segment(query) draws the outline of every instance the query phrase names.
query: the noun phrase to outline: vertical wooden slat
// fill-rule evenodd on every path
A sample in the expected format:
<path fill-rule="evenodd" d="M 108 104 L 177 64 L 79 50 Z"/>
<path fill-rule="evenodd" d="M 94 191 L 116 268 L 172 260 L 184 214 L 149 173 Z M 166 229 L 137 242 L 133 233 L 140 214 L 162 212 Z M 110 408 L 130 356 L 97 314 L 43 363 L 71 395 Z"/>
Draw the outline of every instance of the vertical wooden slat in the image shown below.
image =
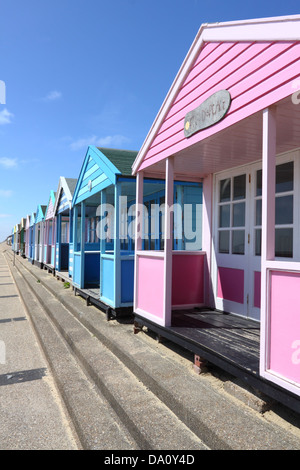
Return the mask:
<path fill-rule="evenodd" d="M 136 178 L 136 203 L 135 226 L 135 261 L 134 278 L 135 276 L 134 285 L 134 311 L 138 306 L 138 268 L 139 270 L 138 261 L 138 253 L 142 248 L 141 227 L 139 227 L 139 221 L 143 221 L 143 214 L 139 215 L 139 209 L 143 202 L 143 189 L 144 177 L 143 172 L 138 172 Z M 140 229 L 140 234 L 139 232 Z"/>
<path fill-rule="evenodd" d="M 164 229 L 165 233 L 164 252 L 164 318 L 165 326 L 171 326 L 172 302 L 172 259 L 173 237 L 173 219 L 171 211 L 173 205 L 174 195 L 174 162 L 172 158 L 167 158 L 166 163 L 166 169 L 165 210 L 165 225 Z"/>
<path fill-rule="evenodd" d="M 80 248 L 81 256 L 81 261 L 80 266 L 81 266 L 80 287 L 84 289 L 84 281 L 85 261 L 85 210 L 86 204 L 84 200 L 82 203 L 81 201 L 81 244 Z"/>
<path fill-rule="evenodd" d="M 268 367 L 269 333 L 269 313 L 268 311 L 269 305 L 268 301 L 269 291 L 267 265 L 267 261 L 274 259 L 275 255 L 275 199 L 276 145 L 276 109 L 273 107 L 263 111 L 263 139 L 262 172 L 262 234 L 261 257 L 261 343 L 260 366 L 260 372 L 262 375 Z"/>

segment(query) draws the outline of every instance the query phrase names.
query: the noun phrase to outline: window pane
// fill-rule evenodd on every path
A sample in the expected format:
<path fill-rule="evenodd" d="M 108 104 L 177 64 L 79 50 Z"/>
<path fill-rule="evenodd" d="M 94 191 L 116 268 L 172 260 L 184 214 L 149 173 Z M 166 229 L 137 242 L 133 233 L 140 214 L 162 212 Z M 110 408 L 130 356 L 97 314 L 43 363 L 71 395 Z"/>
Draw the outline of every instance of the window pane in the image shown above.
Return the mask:
<path fill-rule="evenodd" d="M 235 200 L 241 199 L 245 199 L 246 195 L 246 175 L 244 174 L 245 175 L 241 175 L 234 177 L 233 189 L 234 193 L 233 198 Z"/>
<path fill-rule="evenodd" d="M 262 170 L 258 170 L 256 174 L 256 196 L 261 196 L 262 194 Z"/>
<path fill-rule="evenodd" d="M 231 181 L 229 177 L 228 179 L 227 179 L 220 181 L 220 202 L 223 202 L 230 201 L 231 185 Z"/>
<path fill-rule="evenodd" d="M 293 222 L 293 196 L 291 195 L 289 196 L 277 197 L 275 203 L 275 224 L 292 224 Z"/>
<path fill-rule="evenodd" d="M 281 192 L 288 191 L 292 191 L 293 189 L 293 162 L 290 162 L 276 166 L 276 193 Z"/>
<path fill-rule="evenodd" d="M 219 231 L 219 253 L 229 253 L 229 240 L 230 232 L 227 230 L 223 231 Z"/>
<path fill-rule="evenodd" d="M 255 221 L 255 225 L 261 225 L 262 221 L 262 200 L 256 200 L 256 208 Z"/>
<path fill-rule="evenodd" d="M 255 255 L 257 256 L 261 256 L 261 229 L 256 229 L 255 232 Z"/>
<path fill-rule="evenodd" d="M 236 227 L 241 227 L 245 226 L 245 203 L 238 203 L 233 205 L 233 226 Z"/>
<path fill-rule="evenodd" d="M 275 256 L 280 257 L 292 257 L 293 255 L 293 229 L 291 228 L 287 228 L 282 229 L 275 229 Z"/>
<path fill-rule="evenodd" d="M 245 231 L 243 230 L 234 230 L 232 233 L 232 254 L 244 254 L 244 245 L 245 245 L 244 241 L 245 235 Z"/>
<path fill-rule="evenodd" d="M 219 206 L 219 227 L 229 227 L 230 225 L 230 204 L 225 204 L 227 205 Z"/>

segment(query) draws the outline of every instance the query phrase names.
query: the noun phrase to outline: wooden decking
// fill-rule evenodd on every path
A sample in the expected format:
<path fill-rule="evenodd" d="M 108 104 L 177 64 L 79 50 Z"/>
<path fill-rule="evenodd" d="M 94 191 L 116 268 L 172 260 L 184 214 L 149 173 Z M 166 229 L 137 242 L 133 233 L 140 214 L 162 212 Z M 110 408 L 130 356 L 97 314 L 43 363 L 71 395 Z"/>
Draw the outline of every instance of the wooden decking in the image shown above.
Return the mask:
<path fill-rule="evenodd" d="M 180 336 L 197 347 L 201 346 L 201 353 L 204 357 L 213 354 L 220 362 L 224 361 L 235 366 L 239 365 L 244 369 L 253 374 L 259 374 L 259 356 L 260 334 L 260 326 L 258 322 L 244 318 L 205 309 L 200 310 L 174 311 L 172 315 L 172 326 L 167 329 Z"/>
<path fill-rule="evenodd" d="M 240 379 L 247 385 L 282 403 L 300 413 L 300 402 L 299 398 L 260 376 L 259 371 L 260 341 L 260 323 L 234 315 L 207 309 L 194 309 L 192 310 L 177 310 L 172 312 L 172 325 L 164 328 L 134 313 L 135 331 L 138 332 L 138 325 L 145 326 L 150 330 L 191 352 L 195 355 L 199 356 L 205 361 Z"/>

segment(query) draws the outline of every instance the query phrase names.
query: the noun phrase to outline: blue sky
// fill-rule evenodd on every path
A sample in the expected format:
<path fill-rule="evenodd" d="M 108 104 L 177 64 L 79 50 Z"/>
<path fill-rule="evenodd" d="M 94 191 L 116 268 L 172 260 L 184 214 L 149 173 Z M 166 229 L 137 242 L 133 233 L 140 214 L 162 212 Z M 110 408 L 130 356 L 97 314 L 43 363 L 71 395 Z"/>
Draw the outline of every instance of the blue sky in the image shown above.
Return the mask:
<path fill-rule="evenodd" d="M 6 84 L 6 100 L 2 105 L 0 93 L 0 241 L 10 233 L 13 226 L 29 213 L 34 212 L 38 204 L 47 205 L 51 189 L 56 191 L 60 176 L 78 178 L 88 144 L 133 150 L 139 150 L 170 86 L 202 23 L 296 14 L 300 13 L 299 0 L 271 1 L 254 0 L 250 2 L 230 1 L 188 0 L 0 0 L 0 79 Z"/>

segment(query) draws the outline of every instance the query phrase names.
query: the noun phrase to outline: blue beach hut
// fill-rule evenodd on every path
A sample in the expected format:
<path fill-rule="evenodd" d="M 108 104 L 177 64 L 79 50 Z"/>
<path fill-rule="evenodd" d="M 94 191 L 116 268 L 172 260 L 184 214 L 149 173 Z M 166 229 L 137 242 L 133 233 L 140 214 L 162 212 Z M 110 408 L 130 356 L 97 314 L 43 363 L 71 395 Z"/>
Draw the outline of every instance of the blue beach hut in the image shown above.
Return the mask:
<path fill-rule="evenodd" d="M 34 264 L 42 268 L 43 264 L 43 249 L 44 225 L 45 215 L 47 207 L 46 205 L 38 205 L 37 208 L 36 215 L 34 223 L 34 249 L 33 258 Z"/>
<path fill-rule="evenodd" d="M 35 244 L 34 240 L 35 236 L 35 224 L 36 214 L 37 213 L 33 212 L 30 217 L 28 233 L 28 253 L 27 257 L 29 261 L 33 263 L 34 257 L 34 248 Z"/>
<path fill-rule="evenodd" d="M 56 198 L 54 207 L 54 211 L 56 230 L 55 264 L 55 269 L 57 274 L 64 279 L 72 278 L 73 274 L 73 243 L 72 208 L 72 201 L 77 181 L 77 179 L 71 178 L 60 177 L 58 188 L 56 194 Z M 71 249 L 70 246 L 70 241 L 71 243 Z"/>
<path fill-rule="evenodd" d="M 73 238 L 70 244 L 70 253 L 73 248 L 73 286 L 77 292 L 91 302 L 115 316 L 132 312 L 134 285 L 135 219 L 136 179 L 131 173 L 131 167 L 138 152 L 89 146 L 82 167 L 75 190 L 72 203 L 73 223 Z M 163 230 L 165 190 L 165 181 L 157 179 L 153 179 L 149 176 L 144 180 L 143 203 L 144 207 L 142 224 L 143 240 L 143 249 L 163 252 L 164 235 Z M 174 182 L 174 201 L 181 208 L 184 204 L 188 204 L 195 209 L 196 204 L 202 201 L 202 185 L 198 183 L 178 181 Z M 187 240 L 181 236 L 175 236 L 173 250 L 185 250 Z M 180 232 L 183 213 L 174 211 L 174 230 Z M 194 220 L 190 221 L 194 226 Z"/>
<path fill-rule="evenodd" d="M 126 198 L 127 207 L 135 201 L 135 177 L 131 177 L 131 166 L 138 152 L 124 150 L 101 148 L 89 146 L 79 176 L 72 201 L 73 223 L 73 239 L 70 245 L 73 250 L 73 285 L 78 293 L 91 302 L 117 315 L 128 308 L 132 308 L 133 296 L 134 251 L 133 240 L 125 236 L 121 239 L 119 235 L 120 223 L 118 216 L 122 197 Z M 109 208 L 106 212 L 105 208 Z"/>

